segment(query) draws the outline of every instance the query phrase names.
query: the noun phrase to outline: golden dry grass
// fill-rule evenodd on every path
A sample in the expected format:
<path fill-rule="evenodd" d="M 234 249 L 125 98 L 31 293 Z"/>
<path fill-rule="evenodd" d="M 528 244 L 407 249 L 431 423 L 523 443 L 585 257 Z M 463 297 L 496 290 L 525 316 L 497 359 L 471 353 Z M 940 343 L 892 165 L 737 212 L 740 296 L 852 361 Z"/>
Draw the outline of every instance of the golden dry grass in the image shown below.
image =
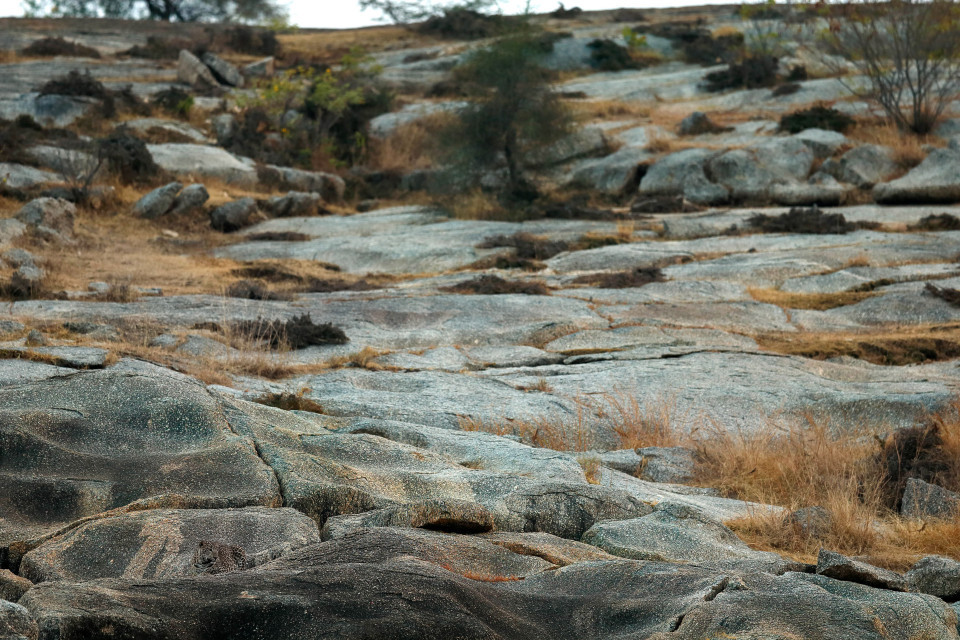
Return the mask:
<path fill-rule="evenodd" d="M 453 118 L 453 114 L 434 114 L 413 122 L 399 126 L 392 135 L 385 139 L 372 139 L 369 144 L 369 162 L 372 167 L 381 170 L 388 170 L 406 171 L 431 168 L 439 150 L 439 139 L 436 132 L 449 125 Z"/>
<path fill-rule="evenodd" d="M 943 140 L 933 135 L 921 136 L 903 132 L 894 125 L 889 123 L 870 122 L 857 125 L 846 134 L 850 139 L 866 144 L 875 144 L 889 147 L 893 153 L 893 158 L 898 166 L 901 173 L 905 173 L 922 162 L 927 157 L 927 152 L 923 149 L 923 145 L 941 146 L 945 144 Z"/>
<path fill-rule="evenodd" d="M 651 104 L 643 102 L 627 102 L 620 100 L 584 100 L 572 102 L 571 106 L 574 113 L 578 118 L 589 120 L 600 120 L 645 119 L 649 117 L 651 112 Z"/>
<path fill-rule="evenodd" d="M 399 47 L 428 46 L 436 41 L 431 38 L 412 32 L 404 27 L 390 25 L 355 29 L 333 30 L 304 30 L 278 35 L 278 39 L 281 45 L 280 59 L 285 63 L 319 63 L 334 64 L 353 48 L 359 47 L 369 52 L 376 52 Z"/>
<path fill-rule="evenodd" d="M 803 293 L 785 292 L 777 289 L 761 288 L 748 288 L 748 292 L 755 301 L 773 304 L 783 308 L 794 309 L 826 310 L 858 303 L 877 294 L 871 291 L 847 291 L 835 293 Z"/>
<path fill-rule="evenodd" d="M 804 332 L 759 334 L 754 337 L 762 349 L 788 355 L 797 355 L 821 360 L 841 356 L 849 356 L 881 365 L 901 365 L 960 358 L 960 324 L 947 324 L 883 328 L 852 333 L 842 332 Z"/>

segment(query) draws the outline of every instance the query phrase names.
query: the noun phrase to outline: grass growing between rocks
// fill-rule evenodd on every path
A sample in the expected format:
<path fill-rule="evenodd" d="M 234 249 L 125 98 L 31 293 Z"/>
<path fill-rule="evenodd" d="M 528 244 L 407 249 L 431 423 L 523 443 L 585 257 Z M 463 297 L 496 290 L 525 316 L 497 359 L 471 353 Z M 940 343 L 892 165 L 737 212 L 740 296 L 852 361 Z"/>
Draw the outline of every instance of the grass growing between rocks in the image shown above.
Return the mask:
<path fill-rule="evenodd" d="M 809 332 L 760 334 L 754 337 L 761 348 L 786 355 L 797 355 L 820 360 L 843 356 L 848 356 L 880 365 L 904 365 L 960 358 L 960 324 L 951 324 L 881 329 L 872 332 L 861 331 L 854 334 L 842 332 Z"/>
<path fill-rule="evenodd" d="M 775 289 L 755 288 L 748 288 L 748 292 L 755 301 L 773 304 L 783 308 L 792 309 L 826 310 L 858 303 L 876 295 L 876 292 L 864 291 L 848 291 L 833 293 L 801 293 L 787 292 Z"/>

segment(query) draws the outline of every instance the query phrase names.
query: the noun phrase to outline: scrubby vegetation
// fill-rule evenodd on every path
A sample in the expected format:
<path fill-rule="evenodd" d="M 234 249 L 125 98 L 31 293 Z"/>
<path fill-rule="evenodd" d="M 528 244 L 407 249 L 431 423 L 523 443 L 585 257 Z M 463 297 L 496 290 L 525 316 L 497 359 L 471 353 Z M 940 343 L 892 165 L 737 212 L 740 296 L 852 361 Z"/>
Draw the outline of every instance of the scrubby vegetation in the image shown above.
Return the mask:
<path fill-rule="evenodd" d="M 286 348 L 297 350 L 316 345 L 333 344 L 344 344 L 349 341 L 343 330 L 329 323 L 316 324 L 308 314 L 303 314 L 287 320 L 270 320 L 258 317 L 256 320 L 235 322 L 230 325 L 231 333 L 268 344 L 273 350 Z"/>
<path fill-rule="evenodd" d="M 21 54 L 25 56 L 46 57 L 66 56 L 71 57 L 83 57 L 99 59 L 101 57 L 99 52 L 95 49 L 72 41 L 68 41 L 61 37 L 45 37 L 32 43 L 22 50 Z"/>
<path fill-rule="evenodd" d="M 821 105 L 817 105 L 812 107 L 796 111 L 782 116 L 780 122 L 780 129 L 790 133 L 798 133 L 809 128 L 816 128 L 840 132 L 844 132 L 854 125 L 855 121 L 852 117 L 834 108 Z"/>
<path fill-rule="evenodd" d="M 514 294 L 537 295 L 549 295 L 549 289 L 540 281 L 510 281 L 495 275 L 482 275 L 475 278 L 461 282 L 455 285 L 443 287 L 443 290 L 454 293 L 484 295 Z"/>
<path fill-rule="evenodd" d="M 772 233 L 843 234 L 857 229 L 877 227 L 875 223 L 849 223 L 841 213 L 826 213 L 815 207 L 810 208 L 794 207 L 789 212 L 774 216 L 759 213 L 748 220 L 750 226 L 762 231 Z"/>

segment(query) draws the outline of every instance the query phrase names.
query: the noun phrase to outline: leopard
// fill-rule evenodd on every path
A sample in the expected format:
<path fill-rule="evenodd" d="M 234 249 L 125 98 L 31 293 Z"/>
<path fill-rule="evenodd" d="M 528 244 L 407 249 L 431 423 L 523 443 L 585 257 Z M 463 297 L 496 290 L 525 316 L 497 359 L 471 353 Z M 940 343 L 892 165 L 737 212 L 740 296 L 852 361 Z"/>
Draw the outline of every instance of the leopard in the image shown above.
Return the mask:
<path fill-rule="evenodd" d="M 246 569 L 246 553 L 242 547 L 206 540 L 201 540 L 193 556 L 193 565 L 198 573 L 216 574 Z"/>

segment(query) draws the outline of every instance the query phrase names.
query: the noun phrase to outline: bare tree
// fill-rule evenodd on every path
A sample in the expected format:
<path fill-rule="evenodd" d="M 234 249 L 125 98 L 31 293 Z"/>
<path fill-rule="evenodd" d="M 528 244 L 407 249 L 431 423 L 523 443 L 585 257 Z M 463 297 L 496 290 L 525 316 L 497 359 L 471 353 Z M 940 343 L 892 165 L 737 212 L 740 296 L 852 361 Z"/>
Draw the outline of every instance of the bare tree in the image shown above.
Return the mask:
<path fill-rule="evenodd" d="M 960 96 L 960 6 L 953 0 L 890 0 L 883 2 L 846 2 L 821 7 L 826 19 L 826 28 L 818 32 L 815 39 L 820 51 L 839 57 L 854 68 L 866 81 L 861 83 L 841 75 L 841 80 L 858 96 L 876 102 L 899 128 L 921 134 L 931 132 L 949 104 Z M 842 71 L 834 58 L 827 56 L 823 60 L 836 71 Z"/>

